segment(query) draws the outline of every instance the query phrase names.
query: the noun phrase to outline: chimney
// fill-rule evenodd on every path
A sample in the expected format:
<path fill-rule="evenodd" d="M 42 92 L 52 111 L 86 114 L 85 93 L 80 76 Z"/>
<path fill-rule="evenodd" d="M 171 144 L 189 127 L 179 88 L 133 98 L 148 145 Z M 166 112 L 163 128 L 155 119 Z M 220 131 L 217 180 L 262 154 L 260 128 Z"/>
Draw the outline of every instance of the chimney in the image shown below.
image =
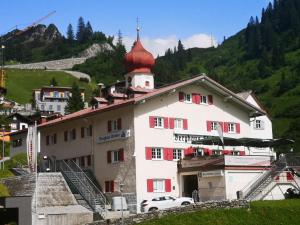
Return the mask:
<path fill-rule="evenodd" d="M 99 91 L 99 97 L 102 97 L 102 89 L 105 88 L 104 84 L 103 83 L 99 83 L 97 84 Z"/>

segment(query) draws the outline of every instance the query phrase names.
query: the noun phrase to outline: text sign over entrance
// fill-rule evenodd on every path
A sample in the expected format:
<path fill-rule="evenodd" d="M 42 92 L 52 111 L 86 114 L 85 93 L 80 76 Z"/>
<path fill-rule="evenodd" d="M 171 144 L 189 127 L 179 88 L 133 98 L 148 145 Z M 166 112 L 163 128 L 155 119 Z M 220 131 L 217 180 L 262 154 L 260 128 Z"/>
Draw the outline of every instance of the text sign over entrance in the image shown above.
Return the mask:
<path fill-rule="evenodd" d="M 173 138 L 175 143 L 185 143 L 192 144 L 193 141 L 197 141 L 201 140 L 205 138 L 208 138 L 208 136 L 202 135 L 186 134 L 184 134 L 174 133 Z"/>
<path fill-rule="evenodd" d="M 111 141 L 119 139 L 125 139 L 129 137 L 130 137 L 130 130 L 118 130 L 120 131 L 115 131 L 106 135 L 98 137 L 97 140 L 98 145 L 100 143 Z"/>
<path fill-rule="evenodd" d="M 202 178 L 207 177 L 213 177 L 220 176 L 224 176 L 224 174 L 223 170 L 211 170 L 213 171 L 198 172 L 198 177 L 204 177 Z"/>

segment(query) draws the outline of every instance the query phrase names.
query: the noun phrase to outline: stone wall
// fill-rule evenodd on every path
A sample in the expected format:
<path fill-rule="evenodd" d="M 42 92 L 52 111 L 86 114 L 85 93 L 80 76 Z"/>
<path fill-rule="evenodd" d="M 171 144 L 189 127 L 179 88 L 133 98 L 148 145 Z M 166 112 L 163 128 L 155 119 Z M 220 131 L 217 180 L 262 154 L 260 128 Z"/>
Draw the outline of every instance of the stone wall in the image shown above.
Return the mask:
<path fill-rule="evenodd" d="M 173 214 L 177 214 L 189 212 L 193 212 L 210 209 L 219 209 L 240 208 L 248 208 L 249 206 L 249 202 L 245 200 L 234 200 L 230 201 L 214 201 L 204 202 L 198 203 L 184 207 L 182 207 L 174 208 L 163 211 L 159 211 L 147 213 L 139 214 L 125 218 L 124 219 L 124 223 L 125 225 L 136 224 L 143 222 L 146 220 L 148 220 L 160 218 L 167 215 Z M 87 224 L 89 225 L 117 225 L 121 224 L 121 219 L 116 219 L 114 220 L 100 221 L 96 221 L 92 223 Z"/>

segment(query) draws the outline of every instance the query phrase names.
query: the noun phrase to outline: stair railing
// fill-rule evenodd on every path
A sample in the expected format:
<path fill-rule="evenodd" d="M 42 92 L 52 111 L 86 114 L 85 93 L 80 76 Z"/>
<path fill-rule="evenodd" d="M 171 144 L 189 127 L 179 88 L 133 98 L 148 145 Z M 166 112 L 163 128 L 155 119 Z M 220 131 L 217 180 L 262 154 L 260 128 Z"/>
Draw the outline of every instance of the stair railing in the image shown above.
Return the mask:
<path fill-rule="evenodd" d="M 272 178 L 276 176 L 275 175 L 284 170 L 287 166 L 287 164 L 285 156 L 284 155 L 280 157 L 278 161 L 273 164 L 270 169 L 261 175 L 260 176 L 256 181 L 249 186 L 249 188 L 244 191 L 243 190 L 243 194 L 244 198 L 248 199 L 251 195 L 253 193 L 270 177 Z M 270 183 L 272 181 L 271 179 Z"/>
<path fill-rule="evenodd" d="M 89 186 L 92 192 L 94 192 L 96 196 L 98 196 L 103 200 L 99 203 L 104 206 L 105 206 L 110 203 L 108 202 L 106 197 L 103 193 L 86 174 L 73 160 L 68 160 L 70 161 L 66 162 L 76 174 L 80 176 L 86 184 L 86 186 Z"/>
<path fill-rule="evenodd" d="M 61 160 L 58 162 L 59 168 L 64 175 L 70 180 L 82 196 L 92 208 L 96 211 L 100 211 L 101 214 L 105 211 L 106 203 L 106 199 L 99 189 L 94 189 L 98 187 L 94 187 L 89 183 L 91 182 L 86 182 L 90 179 L 85 175 L 84 177 L 84 173 L 79 167 L 79 169 L 77 168 L 77 172 L 72 169 L 77 167 L 74 166 L 75 165 L 71 166 L 65 160 Z M 74 178 L 78 184 L 74 184 L 72 180 L 72 178 Z M 80 169 L 82 172 L 83 173 L 80 173 Z M 98 207 L 96 206 L 100 206 L 100 208 Z M 98 190 L 97 192 L 95 191 Z"/>

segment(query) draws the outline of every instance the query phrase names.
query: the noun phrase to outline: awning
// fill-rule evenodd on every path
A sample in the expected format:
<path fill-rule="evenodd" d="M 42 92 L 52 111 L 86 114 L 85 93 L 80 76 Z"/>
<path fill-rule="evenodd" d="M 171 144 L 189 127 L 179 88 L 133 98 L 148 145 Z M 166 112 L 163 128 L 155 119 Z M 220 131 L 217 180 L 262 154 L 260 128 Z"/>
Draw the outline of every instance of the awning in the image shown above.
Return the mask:
<path fill-rule="evenodd" d="M 224 146 L 236 146 L 257 147 L 275 147 L 285 145 L 294 144 L 294 140 L 280 138 L 282 139 L 266 139 L 246 138 L 242 138 L 236 139 L 234 138 L 224 137 Z M 201 140 L 193 141 L 192 144 L 215 145 L 219 145 L 222 146 L 223 144 L 220 139 L 219 137 L 209 137 Z"/>

